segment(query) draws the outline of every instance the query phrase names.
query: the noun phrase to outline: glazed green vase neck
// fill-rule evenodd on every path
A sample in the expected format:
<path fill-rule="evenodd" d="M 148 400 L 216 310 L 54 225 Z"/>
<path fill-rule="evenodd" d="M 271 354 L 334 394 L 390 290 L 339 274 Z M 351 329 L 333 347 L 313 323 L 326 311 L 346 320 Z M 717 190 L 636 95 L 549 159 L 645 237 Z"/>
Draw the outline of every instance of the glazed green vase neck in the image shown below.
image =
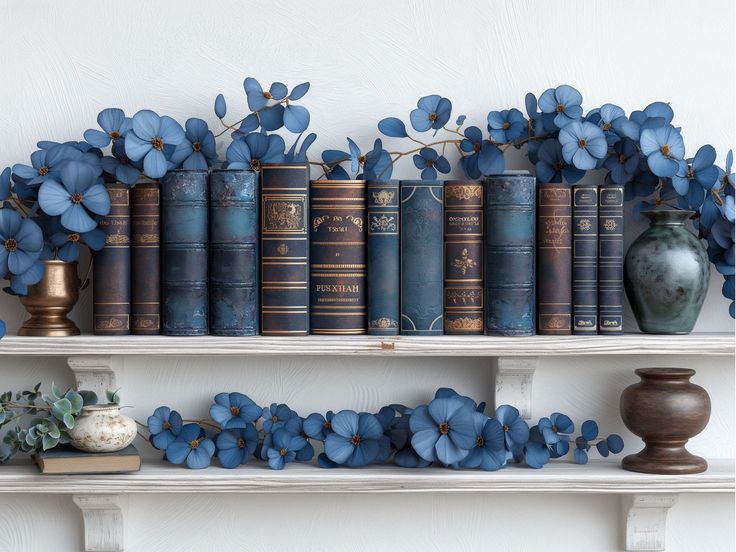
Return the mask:
<path fill-rule="evenodd" d="M 694 211 L 668 209 L 666 210 L 659 210 L 643 211 L 642 214 L 648 218 L 651 226 L 684 226 L 685 222 L 691 218 L 695 214 Z"/>

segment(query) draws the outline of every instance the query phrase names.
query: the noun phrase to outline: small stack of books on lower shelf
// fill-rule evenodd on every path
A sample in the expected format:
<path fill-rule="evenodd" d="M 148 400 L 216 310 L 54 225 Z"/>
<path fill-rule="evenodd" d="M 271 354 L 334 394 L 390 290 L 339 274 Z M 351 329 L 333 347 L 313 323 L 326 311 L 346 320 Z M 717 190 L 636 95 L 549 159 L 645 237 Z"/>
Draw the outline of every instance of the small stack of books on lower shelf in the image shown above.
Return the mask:
<path fill-rule="evenodd" d="M 80 451 L 68 445 L 60 445 L 52 449 L 38 452 L 33 457 L 41 473 L 46 474 L 87 474 L 122 473 L 139 471 L 141 466 L 141 459 L 136 449 L 131 445 L 120 451 L 107 453 L 89 453 Z"/>
<path fill-rule="evenodd" d="M 113 208 L 105 223 L 109 230 L 106 246 L 94 259 L 94 328 L 99 334 L 136 334 L 248 336 L 253 335 L 500 335 L 509 336 L 621 334 L 623 307 L 623 191 L 621 186 L 540 184 L 527 171 L 511 171 L 478 181 L 406 181 L 310 180 L 308 163 L 265 164 L 259 173 L 244 170 L 172 171 L 159 182 L 146 181 L 129 190 L 121 186 L 110 187 Z"/>

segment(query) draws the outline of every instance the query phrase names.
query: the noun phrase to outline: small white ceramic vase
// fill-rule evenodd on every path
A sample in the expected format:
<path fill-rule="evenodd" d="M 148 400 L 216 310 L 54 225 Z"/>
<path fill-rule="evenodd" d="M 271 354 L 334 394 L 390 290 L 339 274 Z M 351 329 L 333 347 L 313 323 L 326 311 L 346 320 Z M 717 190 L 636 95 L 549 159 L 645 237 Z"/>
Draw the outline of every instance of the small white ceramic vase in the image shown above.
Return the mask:
<path fill-rule="evenodd" d="M 115 452 L 123 449 L 132 443 L 136 436 L 137 432 L 136 422 L 132 418 L 121 414 L 119 405 L 96 405 L 83 407 L 81 415 L 76 419 L 75 425 L 69 432 L 71 439 L 71 443 L 75 448 L 87 452 Z"/>

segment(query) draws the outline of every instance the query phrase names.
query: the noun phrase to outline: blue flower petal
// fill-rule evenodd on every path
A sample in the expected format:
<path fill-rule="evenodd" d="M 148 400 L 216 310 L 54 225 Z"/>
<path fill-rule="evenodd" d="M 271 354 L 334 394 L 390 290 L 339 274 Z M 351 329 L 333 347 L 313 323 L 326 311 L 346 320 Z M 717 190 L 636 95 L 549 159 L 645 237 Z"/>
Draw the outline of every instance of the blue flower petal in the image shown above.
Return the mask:
<path fill-rule="evenodd" d="M 168 168 L 167 161 L 163 153 L 156 149 L 151 149 L 146 155 L 144 159 L 144 164 L 143 164 L 145 173 L 152 179 L 157 179 L 163 177 L 166 173 Z"/>
<path fill-rule="evenodd" d="M 284 108 L 283 121 L 285 127 L 291 132 L 298 134 L 306 130 L 309 125 L 310 119 L 310 115 L 307 109 L 302 106 L 296 105 L 290 105 Z"/>
<path fill-rule="evenodd" d="M 587 420 L 582 424 L 581 433 L 584 439 L 589 441 L 597 438 L 599 432 L 597 423 L 592 420 Z"/>
<path fill-rule="evenodd" d="M 325 452 L 330 460 L 338 464 L 344 464 L 351 456 L 355 447 L 351 442 L 349 438 L 344 437 L 336 433 L 332 433 L 325 438 Z"/>
<path fill-rule="evenodd" d="M 220 119 L 224 118 L 227 112 L 227 108 L 226 101 L 222 93 L 217 95 L 215 100 L 214 109 L 216 116 Z"/>
<path fill-rule="evenodd" d="M 415 432 L 414 433 L 411 440 L 411 445 L 419 456 L 428 461 L 434 461 L 436 458 L 435 445 L 441 435 L 436 427 L 433 429 L 426 429 Z"/>
<path fill-rule="evenodd" d="M 616 434 L 611 434 L 613 435 L 609 435 L 606 441 L 609 449 L 611 453 L 616 454 L 620 453 L 624 448 L 624 444 L 623 440 L 620 436 Z M 730 298 L 733 299 L 733 297 Z"/>
<path fill-rule="evenodd" d="M 352 456 L 348 459 L 347 464 L 349 467 L 356 468 L 366 466 L 375 460 L 379 452 L 379 443 L 375 440 L 366 440 L 361 442 L 358 446 L 355 446 Z"/>
<path fill-rule="evenodd" d="M 378 126 L 379 131 L 385 135 L 391 137 L 395 137 L 402 138 L 407 136 L 405 124 L 399 119 L 395 117 L 389 117 L 379 121 Z"/>
<path fill-rule="evenodd" d="M 284 115 L 285 109 L 282 104 L 276 104 L 276 105 L 262 109 L 259 113 L 260 121 L 261 125 L 265 130 L 270 131 L 278 130 L 280 128 L 284 125 Z"/>
<path fill-rule="evenodd" d="M 269 92 L 274 100 L 279 101 L 286 97 L 288 90 L 287 86 L 283 83 L 279 82 L 273 82 L 270 88 Z"/>
<path fill-rule="evenodd" d="M 310 85 L 309 81 L 298 85 L 293 88 L 289 97 L 290 101 L 295 101 L 300 99 L 308 92 Z"/>
<path fill-rule="evenodd" d="M 150 110 L 145 109 L 138 111 L 133 117 L 132 128 L 134 135 L 142 140 L 149 142 L 159 135 L 161 123 L 160 117 L 154 112 Z"/>
<path fill-rule="evenodd" d="M 448 435 L 441 435 L 435 445 L 436 458 L 445 465 L 453 464 L 463 459 L 469 452 L 469 450 L 458 447 Z"/>
<path fill-rule="evenodd" d="M 173 464 L 181 464 L 185 462 L 191 450 L 189 443 L 182 440 L 178 440 L 168 445 L 166 452 L 166 459 Z"/>
<path fill-rule="evenodd" d="M 189 469 L 203 469 L 209 466 L 211 462 L 212 455 L 208 453 L 205 447 L 201 446 L 207 442 L 203 441 L 197 449 L 192 449 L 187 458 L 186 464 Z"/>
<path fill-rule="evenodd" d="M 533 468 L 538 469 L 542 467 L 549 462 L 550 458 L 549 450 L 545 445 L 534 442 L 528 442 L 524 449 L 524 459 L 527 465 Z"/>

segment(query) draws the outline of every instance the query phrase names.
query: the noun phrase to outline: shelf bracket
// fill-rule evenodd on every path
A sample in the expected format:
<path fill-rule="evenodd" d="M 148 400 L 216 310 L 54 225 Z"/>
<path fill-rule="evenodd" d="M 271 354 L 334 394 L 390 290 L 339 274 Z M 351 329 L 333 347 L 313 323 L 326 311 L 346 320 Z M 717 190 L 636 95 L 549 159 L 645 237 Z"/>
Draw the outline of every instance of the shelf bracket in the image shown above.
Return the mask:
<path fill-rule="evenodd" d="M 523 419 L 530 419 L 532 415 L 532 387 L 533 377 L 539 362 L 539 357 L 499 357 L 495 385 L 494 408 L 507 403 L 518 408 Z"/>
<path fill-rule="evenodd" d="M 625 550 L 639 552 L 644 551 L 649 552 L 664 551 L 666 543 L 666 521 L 669 510 L 677 501 L 678 494 L 631 494 L 622 496 L 622 515 L 625 525 Z"/>
<path fill-rule="evenodd" d="M 123 515 L 118 495 L 95 495 L 73 495 L 73 500 L 82 512 L 84 528 L 84 552 L 124 552 L 124 536 Z"/>
<path fill-rule="evenodd" d="M 77 390 L 90 390 L 96 393 L 100 401 L 105 401 L 105 392 L 108 390 L 118 390 L 116 373 L 119 369 L 121 361 L 120 357 L 100 356 L 75 356 L 67 358 L 67 364 L 74 374 Z"/>

